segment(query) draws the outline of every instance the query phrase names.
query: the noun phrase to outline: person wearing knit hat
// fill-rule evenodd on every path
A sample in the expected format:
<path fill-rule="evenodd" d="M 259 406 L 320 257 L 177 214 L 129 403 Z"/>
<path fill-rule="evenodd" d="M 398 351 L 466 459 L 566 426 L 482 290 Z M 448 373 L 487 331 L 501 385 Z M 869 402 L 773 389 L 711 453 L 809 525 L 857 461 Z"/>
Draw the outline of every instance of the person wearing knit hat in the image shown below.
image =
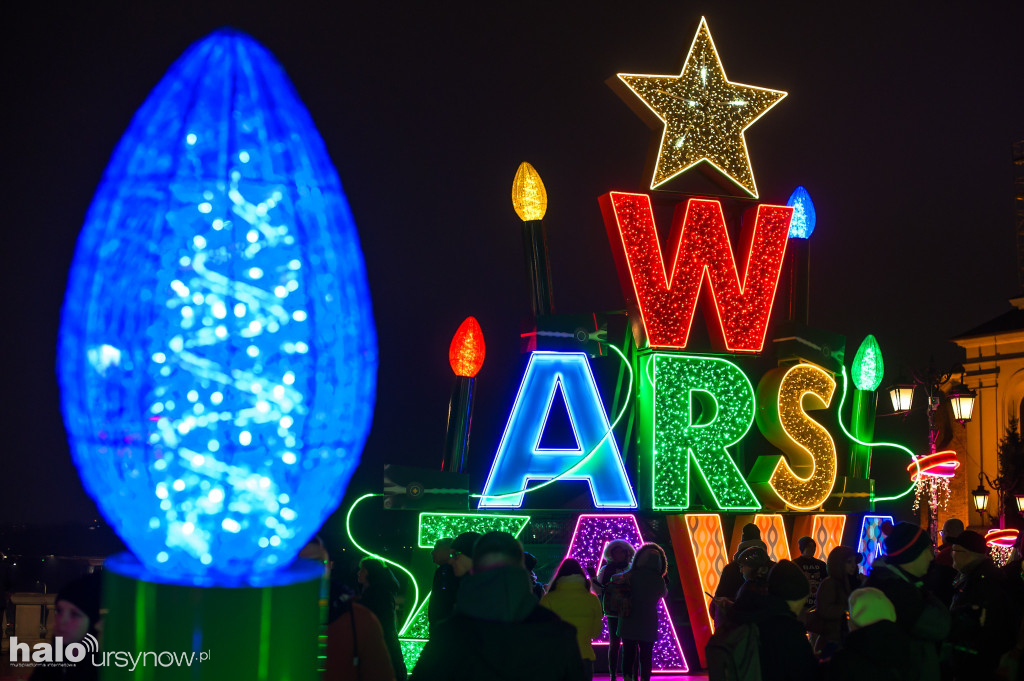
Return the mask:
<path fill-rule="evenodd" d="M 796 564 L 788 560 L 782 559 L 770 571 L 768 577 L 768 593 L 787 602 L 794 615 L 798 615 L 810 590 L 809 583 L 805 574 Z M 797 601 L 801 602 L 794 606 Z"/>
<path fill-rule="evenodd" d="M 767 553 L 767 545 L 761 540 L 760 529 L 753 523 L 748 523 L 742 527 L 741 539 L 733 556 L 733 560 L 724 566 L 714 595 L 714 599 L 708 608 L 713 621 L 716 615 L 717 603 L 726 602 L 733 602 L 738 596 L 738 592 L 745 582 L 738 560 L 741 553 L 752 547 L 758 547 Z"/>
<path fill-rule="evenodd" d="M 825 677 L 830 680 L 837 679 L 849 680 L 871 678 L 890 679 L 911 679 L 924 678 L 919 676 L 919 659 L 914 653 L 914 648 L 907 633 L 895 623 L 896 617 L 895 608 L 883 592 L 874 588 L 862 588 L 853 591 L 848 600 L 850 634 L 846 638 L 842 647 L 824 667 Z"/>
<path fill-rule="evenodd" d="M 741 540 L 734 555 L 734 561 L 746 549 L 754 546 L 758 546 L 767 552 L 767 546 L 761 537 L 760 530 L 754 523 L 747 523 L 742 529 Z"/>
<path fill-rule="evenodd" d="M 955 678 L 972 678 L 985 679 L 994 678 L 997 663 L 1002 655 L 1014 647 L 1016 633 L 1019 626 L 1019 606 L 989 555 L 985 538 L 977 532 L 966 530 L 951 540 L 953 566 L 959 573 L 953 585 L 953 596 L 950 610 L 954 623 L 948 640 L 953 647 L 952 664 Z"/>
<path fill-rule="evenodd" d="M 100 609 L 102 578 L 99 572 L 88 574 L 73 581 L 60 590 L 56 599 L 54 635 L 63 637 L 65 645 L 82 640 L 88 632 L 96 632 L 96 625 L 100 619 Z"/>
<path fill-rule="evenodd" d="M 895 623 L 896 619 L 895 609 L 891 601 L 878 589 L 868 587 L 854 590 L 849 597 L 849 625 L 851 631 L 871 625 L 883 620 Z"/>
<path fill-rule="evenodd" d="M 472 531 L 459 534 L 451 544 L 451 563 L 456 577 L 461 578 L 471 571 L 473 567 L 473 561 L 474 547 L 477 541 L 483 535 Z"/>
<path fill-rule="evenodd" d="M 54 613 L 54 639 L 60 637 L 65 648 L 72 643 L 83 643 L 89 653 L 77 662 L 45 662 L 37 664 L 30 677 L 30 681 L 52 681 L 63 680 L 93 681 L 98 678 L 98 666 L 94 665 L 92 645 L 86 639 L 88 635 L 99 639 L 100 631 L 96 628 L 102 618 L 100 609 L 102 580 L 101 573 L 97 572 L 81 577 L 69 583 L 58 592 Z"/>
<path fill-rule="evenodd" d="M 950 632 L 951 620 L 948 608 L 927 589 L 923 581 L 933 557 L 932 545 L 926 530 L 910 523 L 900 522 L 890 527 L 883 544 L 886 551 L 884 562 L 876 559 L 864 586 L 880 589 L 893 604 L 896 614 L 896 624 L 912 639 L 909 653 L 920 657 L 921 678 L 940 678 L 938 649 Z"/>
<path fill-rule="evenodd" d="M 920 577 L 924 575 L 933 559 L 932 542 L 926 530 L 916 525 L 905 522 L 900 522 L 894 526 L 883 542 L 886 553 L 886 563 L 890 565 L 898 565 L 915 576 Z"/>
<path fill-rule="evenodd" d="M 758 546 L 751 546 L 743 551 L 737 558 L 745 583 L 740 589 L 751 588 L 757 588 L 764 592 L 767 587 L 767 575 L 774 564 L 770 559 L 766 551 Z"/>
<path fill-rule="evenodd" d="M 810 589 L 808 581 L 800 567 L 788 560 L 782 559 L 768 572 L 766 593 L 760 593 L 744 586 L 734 606 L 730 609 L 729 620 L 736 625 L 757 624 L 761 678 L 793 681 L 812 681 L 820 678 L 819 664 L 807 639 L 805 627 L 798 618 Z M 716 672 L 709 675 L 715 679 Z"/>

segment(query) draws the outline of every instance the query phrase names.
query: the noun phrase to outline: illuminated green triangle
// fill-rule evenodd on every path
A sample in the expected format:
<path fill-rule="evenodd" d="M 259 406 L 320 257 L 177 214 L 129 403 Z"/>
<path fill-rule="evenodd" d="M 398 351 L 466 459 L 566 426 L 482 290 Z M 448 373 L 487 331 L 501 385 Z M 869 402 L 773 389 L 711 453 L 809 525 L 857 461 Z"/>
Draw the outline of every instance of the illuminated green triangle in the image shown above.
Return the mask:
<path fill-rule="evenodd" d="M 419 519 L 418 544 L 420 548 L 433 548 L 436 541 L 442 538 L 454 538 L 465 532 L 477 532 L 482 534 L 492 531 L 505 531 L 517 537 L 530 520 L 530 516 L 504 515 L 497 515 L 482 513 L 450 513 L 422 512 Z"/>

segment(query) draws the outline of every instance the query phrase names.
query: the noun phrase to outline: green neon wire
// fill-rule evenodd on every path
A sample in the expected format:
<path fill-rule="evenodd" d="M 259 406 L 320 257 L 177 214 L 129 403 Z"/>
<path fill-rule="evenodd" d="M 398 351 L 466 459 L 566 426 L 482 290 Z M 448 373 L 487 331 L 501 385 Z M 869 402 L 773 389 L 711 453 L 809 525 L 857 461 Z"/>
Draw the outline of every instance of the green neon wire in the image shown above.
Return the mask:
<path fill-rule="evenodd" d="M 595 454 L 624 416 L 627 410 L 633 390 L 633 383 L 634 377 L 632 368 L 621 350 L 615 344 L 608 344 L 619 356 L 629 373 L 629 381 L 622 408 L 614 421 L 601 439 L 584 458 L 568 469 L 557 476 L 535 486 L 520 491 L 495 495 L 470 494 L 470 498 L 477 498 L 498 499 L 516 496 L 539 490 L 572 474 L 579 469 Z"/>
<path fill-rule="evenodd" d="M 866 442 L 857 438 L 848 430 L 843 422 L 842 416 L 842 412 L 848 389 L 848 380 L 845 364 L 842 368 L 843 389 L 838 411 L 837 420 L 845 435 L 854 442 L 863 446 L 872 447 L 890 447 L 900 449 L 908 454 L 917 467 L 918 476 L 920 476 L 921 470 L 916 457 L 912 451 L 903 445 L 897 443 L 881 442 Z M 897 500 L 905 496 L 917 487 L 916 482 L 912 482 L 909 488 L 899 495 L 888 497 L 871 497 L 871 502 L 888 501 Z"/>
<path fill-rule="evenodd" d="M 419 589 L 415 578 L 411 572 L 403 566 L 381 555 L 376 554 L 362 546 L 357 542 L 351 530 L 351 517 L 356 507 L 366 498 L 384 496 L 380 493 L 367 493 L 355 500 L 350 507 L 347 513 L 345 522 L 346 532 L 351 543 L 360 551 L 389 565 L 396 567 L 407 575 L 414 589 L 414 601 L 400 632 L 404 632 L 410 624 L 419 604 Z"/>

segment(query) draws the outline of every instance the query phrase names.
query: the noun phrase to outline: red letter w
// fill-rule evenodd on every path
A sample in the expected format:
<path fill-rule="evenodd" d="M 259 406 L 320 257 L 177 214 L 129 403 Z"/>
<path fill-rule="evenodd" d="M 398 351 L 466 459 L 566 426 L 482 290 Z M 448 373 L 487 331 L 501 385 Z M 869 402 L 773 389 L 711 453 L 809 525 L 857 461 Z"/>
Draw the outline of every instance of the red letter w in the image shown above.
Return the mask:
<path fill-rule="evenodd" d="M 741 241 L 748 251 L 741 280 L 720 203 L 710 199 L 691 199 L 676 206 L 669 243 L 673 245 L 671 276 L 667 276 L 649 196 L 645 194 L 611 192 L 599 198 L 602 212 L 631 317 L 642 320 L 632 328 L 638 347 L 677 348 L 686 348 L 698 296 L 703 291 L 703 309 L 715 351 L 758 353 L 762 348 L 784 256 L 793 209 L 785 206 L 758 205 L 756 215 L 744 220 Z M 702 286 L 706 275 L 711 286 Z"/>

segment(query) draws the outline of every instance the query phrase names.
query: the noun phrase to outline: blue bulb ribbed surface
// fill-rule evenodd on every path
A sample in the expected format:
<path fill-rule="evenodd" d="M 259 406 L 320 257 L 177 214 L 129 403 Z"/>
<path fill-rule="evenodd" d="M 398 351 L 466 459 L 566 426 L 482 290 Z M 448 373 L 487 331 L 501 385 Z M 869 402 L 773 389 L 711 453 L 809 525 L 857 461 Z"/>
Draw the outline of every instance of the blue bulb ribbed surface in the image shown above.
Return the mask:
<path fill-rule="evenodd" d="M 63 411 L 73 456 L 85 486 L 111 524 L 146 568 L 165 577 L 235 583 L 239 578 L 285 567 L 339 502 L 362 451 L 371 420 L 375 395 L 377 354 L 375 330 L 362 252 L 345 195 L 320 135 L 280 65 L 267 50 L 243 33 L 220 31 L 191 46 L 160 81 L 135 116 L 111 158 L 79 237 L 62 312 L 58 357 Z"/>

